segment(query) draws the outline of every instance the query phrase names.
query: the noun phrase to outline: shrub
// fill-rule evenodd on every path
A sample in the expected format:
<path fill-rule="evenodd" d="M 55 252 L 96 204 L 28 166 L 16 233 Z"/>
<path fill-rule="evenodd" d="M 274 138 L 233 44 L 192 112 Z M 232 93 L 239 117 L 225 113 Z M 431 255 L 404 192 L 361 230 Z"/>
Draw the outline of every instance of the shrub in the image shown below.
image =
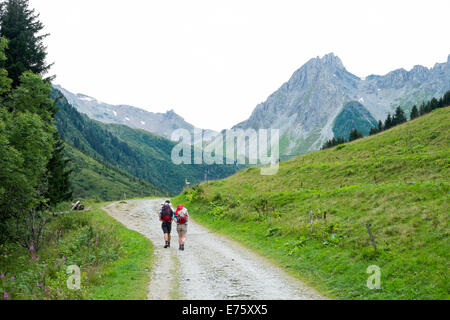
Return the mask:
<path fill-rule="evenodd" d="M 214 220 L 218 219 L 222 219 L 225 217 L 227 208 L 225 206 L 217 204 L 213 202 L 210 202 L 209 208 L 208 210 L 208 214 L 214 218 Z"/>
<path fill-rule="evenodd" d="M 203 200 L 204 188 L 198 185 L 197 186 L 193 186 L 193 187 L 189 189 L 185 189 L 183 192 L 187 201 L 189 202 L 193 202 Z"/>

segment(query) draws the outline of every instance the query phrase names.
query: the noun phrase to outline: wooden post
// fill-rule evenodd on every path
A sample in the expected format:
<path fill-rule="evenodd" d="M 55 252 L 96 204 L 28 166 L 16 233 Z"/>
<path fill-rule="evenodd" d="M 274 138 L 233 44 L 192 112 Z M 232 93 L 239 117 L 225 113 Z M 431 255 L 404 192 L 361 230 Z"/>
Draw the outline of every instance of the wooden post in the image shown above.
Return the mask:
<path fill-rule="evenodd" d="M 311 210 L 309 211 L 310 217 L 310 224 L 311 232 L 313 232 L 313 211 Z"/>
<path fill-rule="evenodd" d="M 274 224 L 273 223 L 272 219 L 273 215 L 274 208 L 272 206 L 270 216 L 270 225 Z"/>
<path fill-rule="evenodd" d="M 371 240 L 373 246 L 376 252 L 377 252 L 377 247 L 375 241 L 375 240 L 372 233 L 370 228 L 371 226 L 371 224 L 366 224 L 367 229 Z"/>
<path fill-rule="evenodd" d="M 324 211 L 324 214 L 323 217 L 325 221 L 327 218 L 327 211 Z"/>

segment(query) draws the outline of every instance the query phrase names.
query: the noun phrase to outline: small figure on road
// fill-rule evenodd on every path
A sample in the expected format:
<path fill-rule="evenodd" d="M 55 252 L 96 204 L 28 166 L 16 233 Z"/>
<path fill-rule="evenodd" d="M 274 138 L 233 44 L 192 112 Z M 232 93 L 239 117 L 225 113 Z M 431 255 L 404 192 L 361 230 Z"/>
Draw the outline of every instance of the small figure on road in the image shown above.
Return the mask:
<path fill-rule="evenodd" d="M 177 230 L 179 237 L 179 250 L 184 251 L 186 238 L 187 230 L 188 219 L 189 219 L 188 211 L 182 204 L 178 206 L 174 216 L 175 219 L 177 224 Z"/>
<path fill-rule="evenodd" d="M 162 229 L 164 233 L 165 244 L 164 248 L 168 248 L 170 247 L 171 235 L 172 223 L 174 216 L 174 211 L 171 206 L 170 201 L 171 200 L 166 200 L 164 204 L 163 204 L 159 214 L 160 220 L 161 222 L 162 220 Z"/>

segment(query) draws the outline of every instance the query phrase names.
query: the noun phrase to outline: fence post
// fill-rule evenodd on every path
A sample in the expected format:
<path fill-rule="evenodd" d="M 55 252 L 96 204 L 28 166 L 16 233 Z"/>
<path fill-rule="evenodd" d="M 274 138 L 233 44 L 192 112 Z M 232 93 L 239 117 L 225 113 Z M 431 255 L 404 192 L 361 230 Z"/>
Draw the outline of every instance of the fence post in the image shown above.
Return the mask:
<path fill-rule="evenodd" d="M 311 228 L 311 232 L 313 232 L 313 211 L 311 210 L 309 211 L 310 217 L 310 223 L 311 227 L 309 228 Z"/>
<path fill-rule="evenodd" d="M 371 226 L 371 224 L 366 224 L 367 229 L 371 240 L 373 246 L 376 252 L 377 252 L 377 248 L 374 237 L 372 233 L 370 228 Z"/>

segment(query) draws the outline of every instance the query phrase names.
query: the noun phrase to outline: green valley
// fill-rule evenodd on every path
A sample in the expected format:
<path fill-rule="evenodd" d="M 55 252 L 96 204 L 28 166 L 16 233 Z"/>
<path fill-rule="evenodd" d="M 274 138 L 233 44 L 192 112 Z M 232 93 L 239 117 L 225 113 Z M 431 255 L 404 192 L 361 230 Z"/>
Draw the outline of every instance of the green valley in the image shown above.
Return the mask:
<path fill-rule="evenodd" d="M 233 165 L 174 165 L 171 160 L 171 152 L 176 143 L 142 130 L 134 129 L 122 125 L 104 124 L 91 119 L 75 110 L 58 91 L 54 90 L 52 94 L 57 100 L 56 104 L 59 109 L 55 121 L 61 138 L 71 147 L 67 154 L 79 168 L 81 163 L 93 165 L 95 163 L 120 173 L 127 186 L 123 188 L 121 182 L 110 189 L 111 185 L 104 179 L 96 180 L 88 168 L 77 172 L 73 177 L 75 196 L 83 198 L 87 195 L 92 195 L 104 200 L 120 199 L 124 193 L 130 197 L 155 195 L 176 194 L 182 190 L 187 180 L 193 183 L 199 183 L 205 179 L 212 180 L 223 178 L 237 171 L 240 168 Z M 108 173 L 95 170 L 99 175 L 108 177 Z"/>

